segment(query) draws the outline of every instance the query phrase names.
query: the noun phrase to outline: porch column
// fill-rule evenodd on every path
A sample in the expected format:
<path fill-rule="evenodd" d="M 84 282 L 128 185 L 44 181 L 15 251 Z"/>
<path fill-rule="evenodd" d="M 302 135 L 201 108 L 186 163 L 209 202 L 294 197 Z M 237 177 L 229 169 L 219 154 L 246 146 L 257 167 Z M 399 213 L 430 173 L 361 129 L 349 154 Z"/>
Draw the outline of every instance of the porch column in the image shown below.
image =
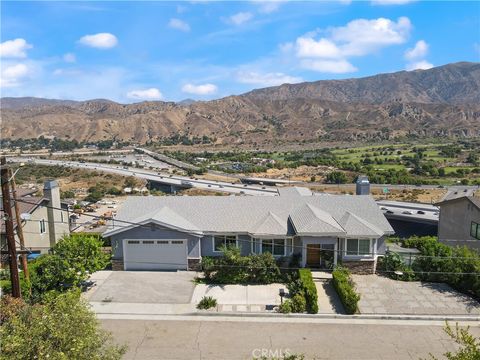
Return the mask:
<path fill-rule="evenodd" d="M 338 242 L 339 241 L 335 242 L 334 247 L 334 268 L 337 264 L 338 252 Z"/>

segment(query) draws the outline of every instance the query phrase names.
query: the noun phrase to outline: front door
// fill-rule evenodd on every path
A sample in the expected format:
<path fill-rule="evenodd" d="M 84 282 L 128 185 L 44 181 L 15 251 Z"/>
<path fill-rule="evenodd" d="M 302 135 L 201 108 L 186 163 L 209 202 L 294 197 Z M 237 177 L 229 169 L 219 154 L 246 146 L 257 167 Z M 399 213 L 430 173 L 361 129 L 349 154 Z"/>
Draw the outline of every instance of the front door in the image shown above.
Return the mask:
<path fill-rule="evenodd" d="M 320 244 L 307 244 L 307 254 L 306 265 L 309 267 L 319 267 L 320 265 Z"/>

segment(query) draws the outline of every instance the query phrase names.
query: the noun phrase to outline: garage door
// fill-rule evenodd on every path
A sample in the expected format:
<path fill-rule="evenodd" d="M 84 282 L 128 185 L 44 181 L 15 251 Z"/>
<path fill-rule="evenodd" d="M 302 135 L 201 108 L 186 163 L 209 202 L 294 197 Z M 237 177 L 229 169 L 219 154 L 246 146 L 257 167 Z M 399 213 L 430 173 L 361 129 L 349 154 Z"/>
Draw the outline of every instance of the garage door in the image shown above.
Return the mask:
<path fill-rule="evenodd" d="M 187 257 L 186 240 L 127 240 L 124 240 L 124 266 L 125 270 L 164 270 L 187 269 Z"/>

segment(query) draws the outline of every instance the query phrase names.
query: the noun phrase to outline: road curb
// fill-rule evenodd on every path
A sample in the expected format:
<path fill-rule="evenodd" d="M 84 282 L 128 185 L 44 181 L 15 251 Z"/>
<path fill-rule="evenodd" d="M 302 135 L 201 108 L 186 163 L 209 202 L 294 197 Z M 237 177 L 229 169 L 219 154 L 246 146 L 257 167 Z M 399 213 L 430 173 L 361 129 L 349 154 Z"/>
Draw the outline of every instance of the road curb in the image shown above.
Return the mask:
<path fill-rule="evenodd" d="M 185 316 L 209 316 L 216 317 L 214 316 L 250 317 L 277 318 L 324 319 L 347 319 L 370 320 L 408 320 L 431 321 L 471 321 L 480 322 L 480 316 L 474 315 L 410 315 L 366 314 L 347 315 L 341 314 L 289 314 L 267 313 L 250 313 L 244 312 L 240 313 L 216 312 L 210 312 L 207 311 L 203 312 L 198 312 L 186 314 L 182 314 Z"/>

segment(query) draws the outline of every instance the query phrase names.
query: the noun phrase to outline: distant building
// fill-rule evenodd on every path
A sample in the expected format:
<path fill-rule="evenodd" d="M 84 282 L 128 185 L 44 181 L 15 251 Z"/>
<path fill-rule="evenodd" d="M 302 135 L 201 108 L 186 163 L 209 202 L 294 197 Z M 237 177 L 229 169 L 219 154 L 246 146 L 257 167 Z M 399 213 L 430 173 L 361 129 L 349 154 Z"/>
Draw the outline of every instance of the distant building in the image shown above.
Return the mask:
<path fill-rule="evenodd" d="M 356 195 L 370 195 L 370 185 L 369 180 L 367 176 L 360 176 L 357 178 L 356 185 Z"/>
<path fill-rule="evenodd" d="M 438 234 L 439 240 L 444 243 L 453 246 L 461 246 L 465 245 L 471 248 L 480 249 L 480 197 L 468 196 L 470 197 L 462 197 L 444 201 L 439 203 L 440 211 Z"/>
<path fill-rule="evenodd" d="M 44 197 L 33 196 L 35 190 L 26 191 L 19 189 L 17 194 L 19 209 L 22 219 L 22 225 L 25 243 L 25 247 L 33 252 L 40 253 L 45 253 L 61 239 L 65 235 L 69 234 L 69 221 L 68 204 L 60 201 L 60 189 L 56 181 L 46 181 L 44 185 Z M 6 235 L 4 222 L 2 221 L 0 236 L 2 249 L 6 248 Z M 16 231 L 18 224 L 14 221 L 15 238 L 17 245 L 17 249 L 20 249 L 19 239 Z M 4 215 L 2 207 L 0 214 L 3 218 Z"/>

